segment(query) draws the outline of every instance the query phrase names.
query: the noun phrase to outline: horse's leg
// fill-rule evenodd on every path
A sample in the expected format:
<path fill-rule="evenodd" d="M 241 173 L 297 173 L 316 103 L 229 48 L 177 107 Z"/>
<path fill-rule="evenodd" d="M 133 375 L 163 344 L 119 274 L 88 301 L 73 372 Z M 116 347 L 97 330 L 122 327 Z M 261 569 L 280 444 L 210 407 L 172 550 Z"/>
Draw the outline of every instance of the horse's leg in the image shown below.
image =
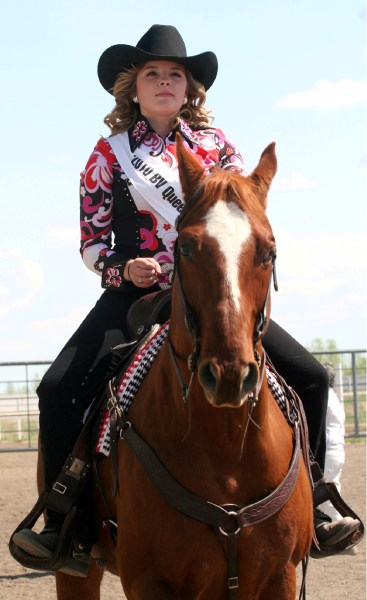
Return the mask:
<path fill-rule="evenodd" d="M 296 596 L 296 570 L 293 564 L 289 563 L 285 568 L 283 572 L 277 574 L 268 580 L 258 599 L 260 600 L 295 600 Z"/>
<path fill-rule="evenodd" d="M 91 564 L 87 578 L 69 575 L 59 572 L 56 573 L 56 580 L 57 600 L 100 600 L 100 587 L 104 572 L 103 569 L 95 564 Z"/>
<path fill-rule="evenodd" d="M 198 599 L 217 600 L 226 597 L 224 589 L 222 590 L 217 581 L 204 585 L 202 589 L 194 587 L 195 591 L 182 583 L 179 590 L 175 590 L 174 587 L 165 582 L 161 579 L 157 579 L 156 575 L 144 573 L 140 575 L 128 589 L 124 589 L 127 600 L 194 600 Z M 274 600 L 275 596 L 271 599 Z"/>
<path fill-rule="evenodd" d="M 147 577 L 144 576 L 135 581 L 130 590 L 124 590 L 128 600 L 160 600 L 179 599 L 180 597 L 173 593 L 163 582 L 155 580 L 149 576 Z"/>
<path fill-rule="evenodd" d="M 55 575 L 57 600 L 100 600 L 100 587 L 103 576 L 103 569 L 94 564 L 91 564 L 87 578 L 68 575 L 57 571 Z M 37 485 L 39 493 L 44 489 L 45 480 L 44 479 L 44 469 L 40 438 L 39 436 L 38 445 L 37 474 Z"/>

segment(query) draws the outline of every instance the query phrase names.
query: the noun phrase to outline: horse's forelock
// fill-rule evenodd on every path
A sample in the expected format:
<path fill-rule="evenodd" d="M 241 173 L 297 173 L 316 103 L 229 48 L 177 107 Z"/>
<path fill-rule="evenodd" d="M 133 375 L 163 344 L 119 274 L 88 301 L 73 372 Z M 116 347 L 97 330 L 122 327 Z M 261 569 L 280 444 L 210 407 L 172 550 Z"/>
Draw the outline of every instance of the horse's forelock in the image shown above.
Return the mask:
<path fill-rule="evenodd" d="M 216 167 L 205 179 L 197 189 L 192 191 L 192 195 L 187 199 L 184 208 L 179 217 L 177 223 L 178 229 L 184 221 L 195 209 L 195 213 L 201 209 L 205 212 L 214 204 L 219 200 L 223 200 L 227 202 L 236 202 L 240 208 L 250 216 L 259 217 L 264 214 L 264 207 L 258 197 L 257 190 L 250 177 L 246 177 L 235 171 L 224 171 Z"/>
<path fill-rule="evenodd" d="M 250 177 L 246 177 L 235 171 L 225 171 L 215 170 L 212 175 L 208 177 L 207 184 L 205 187 L 207 201 L 211 204 L 220 199 L 229 202 L 236 202 L 240 208 L 250 216 L 259 217 L 264 214 L 264 206 L 258 197 L 257 190 Z"/>

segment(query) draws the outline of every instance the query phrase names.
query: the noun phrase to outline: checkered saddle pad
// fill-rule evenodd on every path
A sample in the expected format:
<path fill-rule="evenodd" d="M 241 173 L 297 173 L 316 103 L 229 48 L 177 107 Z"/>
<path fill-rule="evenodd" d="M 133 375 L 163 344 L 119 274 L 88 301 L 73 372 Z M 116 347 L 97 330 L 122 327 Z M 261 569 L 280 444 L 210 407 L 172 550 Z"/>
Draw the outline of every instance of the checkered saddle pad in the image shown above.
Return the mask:
<path fill-rule="evenodd" d="M 166 322 L 153 334 L 137 352 L 130 363 L 126 371 L 114 378 L 112 382 L 118 400 L 125 414 L 127 414 L 134 398 L 144 378 L 150 369 L 162 346 L 167 336 L 169 329 L 169 322 Z M 268 364 L 266 367 L 266 373 L 268 385 L 273 396 L 289 423 L 292 424 L 297 416 L 295 407 L 290 405 L 283 385 L 278 378 L 276 374 Z M 98 424 L 97 439 L 95 447 L 95 452 L 109 457 L 110 451 L 110 418 L 108 409 L 105 407 L 102 411 L 102 415 Z"/>

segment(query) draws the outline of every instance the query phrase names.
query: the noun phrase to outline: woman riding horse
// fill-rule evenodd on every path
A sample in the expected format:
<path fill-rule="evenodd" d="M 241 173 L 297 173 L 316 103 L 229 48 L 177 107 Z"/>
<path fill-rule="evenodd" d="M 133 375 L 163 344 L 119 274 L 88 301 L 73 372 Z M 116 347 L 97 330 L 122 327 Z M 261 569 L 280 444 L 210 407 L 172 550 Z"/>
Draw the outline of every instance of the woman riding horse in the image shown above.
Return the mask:
<path fill-rule="evenodd" d="M 177 234 L 175 223 L 184 206 L 178 176 L 175 137 L 180 132 L 186 148 L 208 174 L 215 167 L 244 174 L 244 166 L 240 153 L 220 129 L 211 127 L 209 111 L 205 108 L 205 94 L 217 76 L 217 58 L 212 51 L 188 57 L 182 37 L 173 26 L 153 25 L 135 46 L 121 44 L 110 47 L 100 57 L 97 71 L 101 84 L 115 98 L 115 107 L 104 121 L 111 131 L 111 136 L 98 141 L 81 175 L 80 198 L 81 255 L 86 266 L 100 277 L 104 290 L 99 300 L 52 364 L 39 385 L 40 431 L 46 487 L 52 487 L 81 430 L 85 413 L 120 360 L 119 352 L 112 349 L 128 341 L 126 317 L 129 308 L 135 300 L 150 292 L 169 286 L 173 263 L 173 248 Z M 275 322 L 271 321 L 262 343 L 275 367 L 302 399 L 308 423 L 311 450 L 322 468 L 324 463 L 325 441 L 325 422 L 328 388 L 327 376 L 323 367 Z M 26 528 L 14 535 L 13 542 L 33 557 L 49 557 L 56 547 L 64 516 L 49 510 L 47 522 L 40 534 Z M 348 517 L 334 523 L 322 516 L 316 531 L 321 539 L 339 539 L 350 535 L 358 525 L 357 521 Z M 67 572 L 78 574 L 71 566 Z M 211 269 L 210 258 L 205 269 Z"/>

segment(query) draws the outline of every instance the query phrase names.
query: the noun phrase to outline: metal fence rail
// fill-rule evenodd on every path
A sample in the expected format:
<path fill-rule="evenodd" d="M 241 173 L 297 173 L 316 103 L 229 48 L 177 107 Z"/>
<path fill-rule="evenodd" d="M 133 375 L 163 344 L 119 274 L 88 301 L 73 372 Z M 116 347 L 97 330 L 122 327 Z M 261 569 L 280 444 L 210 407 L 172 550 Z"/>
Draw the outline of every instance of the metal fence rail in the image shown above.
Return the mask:
<path fill-rule="evenodd" d="M 51 363 L 51 361 L 29 361 L 27 362 L 0 362 L 0 452 L 35 450 L 38 446 L 38 433 L 39 429 L 38 420 L 39 415 L 38 404 L 38 398 L 35 391 L 39 381 Z"/>
<path fill-rule="evenodd" d="M 333 363 L 336 377 L 334 389 L 340 400 L 343 404 L 346 416 L 346 437 L 366 437 L 366 350 L 358 350 L 342 351 L 335 350 L 333 351 L 322 351 L 313 353 L 318 360 L 323 363 L 326 359 Z"/>
<path fill-rule="evenodd" d="M 0 362 L 0 452 L 23 451 L 37 449 L 38 439 L 38 399 L 36 393 L 36 388 L 41 378 L 51 363 L 50 361 L 32 361 L 28 362 Z M 340 400 L 343 404 L 346 417 L 346 437 L 366 437 L 366 350 L 331 351 L 327 350 L 313 353 L 320 362 L 327 360 L 333 363 L 336 374 L 336 382 L 334 388 Z"/>

